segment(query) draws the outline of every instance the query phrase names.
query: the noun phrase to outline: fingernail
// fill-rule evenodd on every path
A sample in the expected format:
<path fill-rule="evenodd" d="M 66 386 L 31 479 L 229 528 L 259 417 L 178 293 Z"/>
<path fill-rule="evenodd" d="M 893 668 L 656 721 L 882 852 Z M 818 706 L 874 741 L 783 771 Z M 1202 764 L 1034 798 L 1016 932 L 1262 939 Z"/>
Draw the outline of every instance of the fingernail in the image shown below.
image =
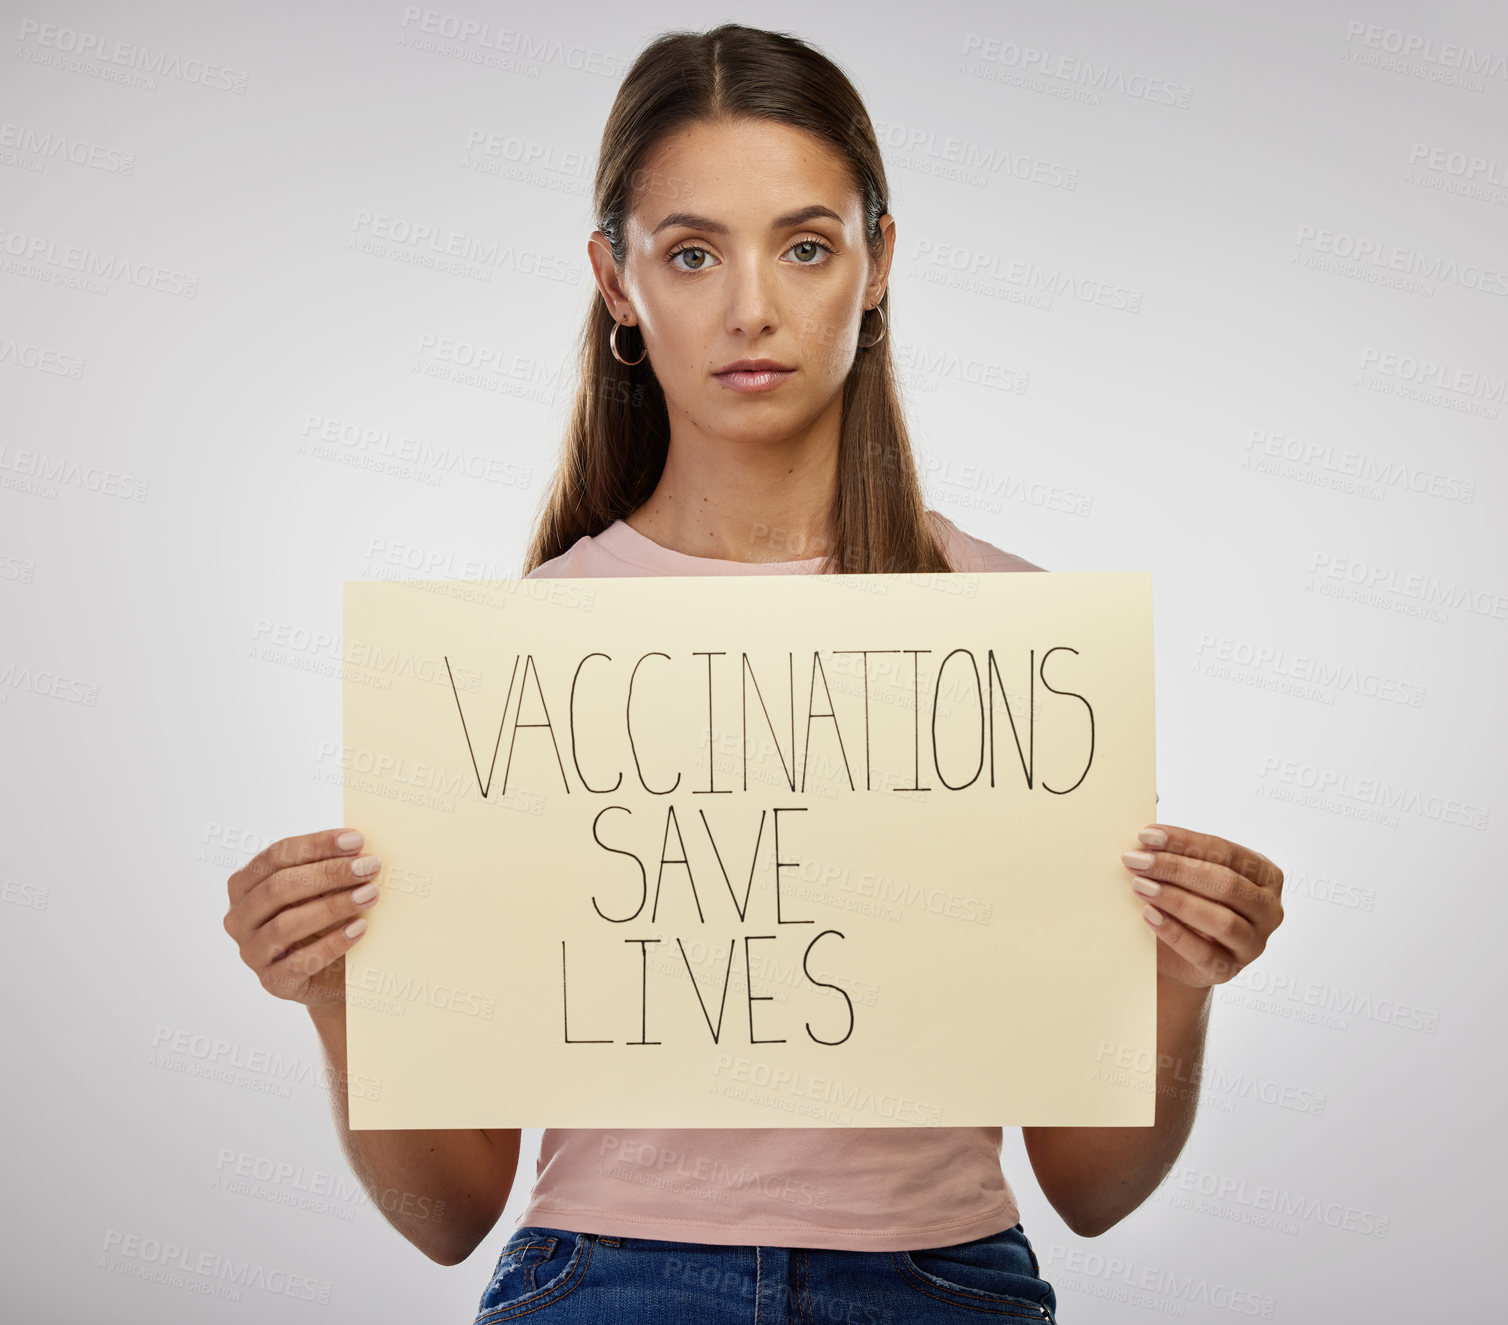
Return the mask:
<path fill-rule="evenodd" d="M 375 873 L 381 865 L 381 859 L 375 855 L 365 855 L 352 861 L 350 867 L 352 873 L 358 877 L 363 877 Z"/>
<path fill-rule="evenodd" d="M 1161 885 L 1152 880 L 1140 877 L 1135 877 L 1132 884 L 1133 890 L 1145 897 L 1155 897 L 1161 890 Z"/>
<path fill-rule="evenodd" d="M 1160 828 L 1148 827 L 1139 831 L 1138 835 L 1139 841 L 1145 845 L 1155 848 L 1161 848 L 1166 847 L 1168 840 L 1166 832 Z"/>
<path fill-rule="evenodd" d="M 359 831 L 355 830 L 349 830 L 339 835 L 336 839 L 336 844 L 339 849 L 346 851 L 358 849 L 362 844 L 365 836 Z"/>
<path fill-rule="evenodd" d="M 365 918 L 358 918 L 345 927 L 344 933 L 347 937 L 354 938 L 360 935 L 367 928 L 367 922 Z"/>
<path fill-rule="evenodd" d="M 1145 906 L 1142 914 L 1147 921 L 1154 926 L 1160 926 L 1163 922 L 1164 918 L 1161 912 L 1151 906 Z"/>
<path fill-rule="evenodd" d="M 351 900 L 358 905 L 366 903 L 376 898 L 379 890 L 377 883 L 371 882 L 351 892 Z"/>
<path fill-rule="evenodd" d="M 1146 869 L 1151 867 L 1154 862 L 1153 856 L 1147 852 L 1135 851 L 1125 851 L 1122 856 L 1124 864 L 1130 869 Z"/>

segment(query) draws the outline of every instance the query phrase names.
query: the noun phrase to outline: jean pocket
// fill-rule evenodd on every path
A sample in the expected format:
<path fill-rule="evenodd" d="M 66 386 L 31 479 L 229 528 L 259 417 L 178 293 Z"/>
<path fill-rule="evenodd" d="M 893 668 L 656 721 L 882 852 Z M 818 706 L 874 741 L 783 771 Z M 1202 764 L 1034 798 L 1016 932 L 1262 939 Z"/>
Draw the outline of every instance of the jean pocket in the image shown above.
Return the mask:
<path fill-rule="evenodd" d="M 922 1295 L 1009 1318 L 1030 1320 L 1052 1325 L 1057 1301 L 1051 1285 L 1038 1276 L 1038 1261 L 1020 1224 L 1009 1229 L 961 1244 L 891 1253 L 903 1281 Z"/>
<path fill-rule="evenodd" d="M 566 1230 L 527 1225 L 513 1231 L 500 1253 L 491 1279 L 482 1296 L 474 1325 L 484 1325 L 509 1318 L 513 1308 L 527 1306 L 533 1311 L 552 1302 L 575 1286 L 590 1256 L 587 1235 Z"/>

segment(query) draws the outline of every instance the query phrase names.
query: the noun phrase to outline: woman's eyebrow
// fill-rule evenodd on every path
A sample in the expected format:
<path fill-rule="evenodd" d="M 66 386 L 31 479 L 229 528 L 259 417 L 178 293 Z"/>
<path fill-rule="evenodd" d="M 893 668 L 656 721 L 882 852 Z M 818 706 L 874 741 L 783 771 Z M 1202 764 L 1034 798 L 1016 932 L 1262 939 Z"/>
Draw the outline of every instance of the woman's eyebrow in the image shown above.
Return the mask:
<path fill-rule="evenodd" d="M 720 234 L 728 234 L 728 228 L 721 223 L 701 215 L 687 212 L 675 212 L 666 216 L 651 232 L 651 237 L 672 226 L 680 226 Z M 814 204 L 777 218 L 771 224 L 772 230 L 796 226 L 819 217 L 829 218 L 843 224 L 843 218 L 830 208 L 820 204 Z"/>

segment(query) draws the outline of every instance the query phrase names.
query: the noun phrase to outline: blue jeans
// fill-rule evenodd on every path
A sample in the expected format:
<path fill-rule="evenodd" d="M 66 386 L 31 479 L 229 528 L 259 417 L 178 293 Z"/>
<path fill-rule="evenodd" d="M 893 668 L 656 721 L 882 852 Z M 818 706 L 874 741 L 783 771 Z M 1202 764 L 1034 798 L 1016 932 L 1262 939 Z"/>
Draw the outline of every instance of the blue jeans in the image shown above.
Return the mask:
<path fill-rule="evenodd" d="M 537 1226 L 515 1228 L 504 1247 L 480 1304 L 474 1325 L 523 1319 L 579 1325 L 828 1325 L 878 1325 L 979 1320 L 981 1315 L 1053 1325 L 1056 1309 L 1055 1291 L 1040 1275 L 1036 1256 L 1020 1223 L 1000 1232 L 950 1246 L 898 1252 L 722 1245 L 602 1235 Z"/>

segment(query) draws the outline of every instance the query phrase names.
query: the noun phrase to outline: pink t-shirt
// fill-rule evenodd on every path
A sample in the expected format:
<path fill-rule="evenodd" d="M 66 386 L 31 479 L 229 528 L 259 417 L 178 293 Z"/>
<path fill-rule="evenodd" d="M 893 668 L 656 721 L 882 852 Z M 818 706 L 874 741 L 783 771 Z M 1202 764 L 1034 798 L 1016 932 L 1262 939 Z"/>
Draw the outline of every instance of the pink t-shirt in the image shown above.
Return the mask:
<path fill-rule="evenodd" d="M 857 1127 L 745 1129 L 544 1129 L 532 1193 L 514 1227 L 543 1226 L 609 1235 L 728 1245 L 757 1245 L 873 1251 L 912 1250 L 968 1241 L 1013 1226 L 1019 1220 L 1018 1204 L 1001 1167 L 1002 1127 Z M 595 536 L 579 538 L 566 552 L 540 565 L 527 578 L 816 573 L 822 558 L 754 563 L 696 556 L 664 548 L 620 519 Z M 954 571 L 1026 571 L 1043 569 L 963 532 L 938 512 L 929 512 Z"/>

